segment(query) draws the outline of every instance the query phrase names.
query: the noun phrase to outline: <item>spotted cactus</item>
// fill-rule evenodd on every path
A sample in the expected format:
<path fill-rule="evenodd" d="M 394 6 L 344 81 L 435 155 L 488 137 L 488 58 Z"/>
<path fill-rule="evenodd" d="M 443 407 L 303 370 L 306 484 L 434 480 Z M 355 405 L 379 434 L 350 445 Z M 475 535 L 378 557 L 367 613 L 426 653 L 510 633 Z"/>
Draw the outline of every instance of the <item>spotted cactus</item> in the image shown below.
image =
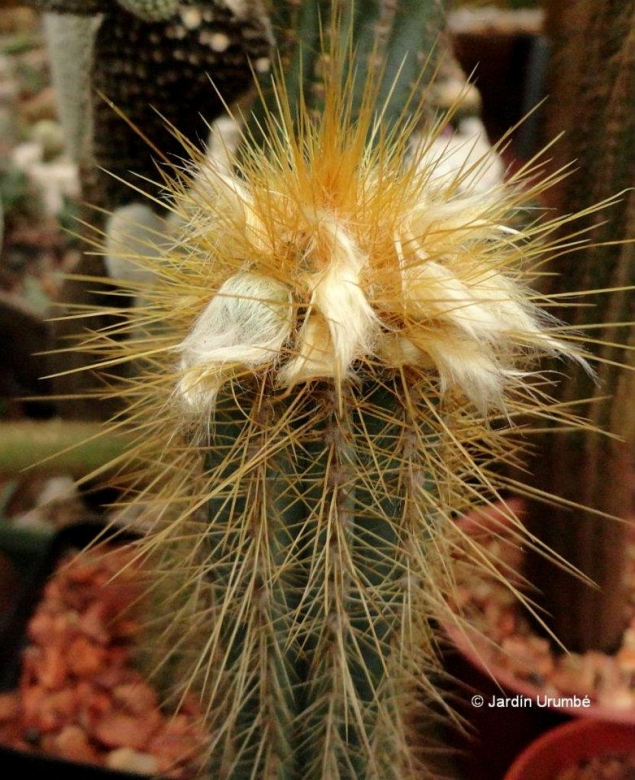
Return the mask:
<path fill-rule="evenodd" d="M 157 22 L 166 20 L 173 16 L 177 11 L 180 0 L 117 0 L 120 6 L 134 15 L 143 21 L 150 22 Z"/>

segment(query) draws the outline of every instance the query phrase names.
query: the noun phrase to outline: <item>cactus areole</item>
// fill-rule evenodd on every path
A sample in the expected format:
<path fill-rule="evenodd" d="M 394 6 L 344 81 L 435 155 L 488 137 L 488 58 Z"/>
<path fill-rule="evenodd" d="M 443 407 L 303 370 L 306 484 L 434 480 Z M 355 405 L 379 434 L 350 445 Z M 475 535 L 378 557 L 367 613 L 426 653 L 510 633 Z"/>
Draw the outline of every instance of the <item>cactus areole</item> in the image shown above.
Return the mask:
<path fill-rule="evenodd" d="M 453 518 L 476 501 L 496 501 L 502 486 L 491 464 L 518 448 L 506 425 L 517 416 L 555 416 L 536 362 L 541 355 L 580 357 L 528 287 L 537 264 L 560 247 L 550 239 L 561 222 L 536 221 L 519 233 L 508 225 L 522 203 L 544 188 L 531 166 L 510 183 L 473 196 L 468 185 L 487 159 L 441 174 L 425 156 L 441 125 L 418 138 L 414 131 L 424 103 L 388 122 L 373 78 L 367 78 L 362 94 L 333 35 L 321 58 L 322 108 L 310 111 L 302 93 L 292 101 L 281 76 L 274 77 L 276 111 L 264 112 L 264 144 L 247 133 L 238 159 L 221 162 L 195 154 L 195 166 L 170 184 L 176 230 L 172 248 L 163 253 L 151 287 L 131 291 L 145 303 L 128 313 L 130 338 L 114 343 L 106 333 L 104 365 L 133 359 L 138 373 L 116 391 L 130 398 L 127 420 L 138 428 L 138 445 L 129 453 L 137 473 L 130 493 L 149 525 L 147 547 L 157 559 L 156 576 L 164 618 L 154 617 L 151 648 L 157 666 L 200 695 L 209 718 L 209 776 L 215 778 L 395 778 L 426 776 L 413 728 L 421 702 L 439 697 L 430 678 L 436 667 L 433 620 L 448 616 L 454 586 L 450 561 L 461 539 Z"/>

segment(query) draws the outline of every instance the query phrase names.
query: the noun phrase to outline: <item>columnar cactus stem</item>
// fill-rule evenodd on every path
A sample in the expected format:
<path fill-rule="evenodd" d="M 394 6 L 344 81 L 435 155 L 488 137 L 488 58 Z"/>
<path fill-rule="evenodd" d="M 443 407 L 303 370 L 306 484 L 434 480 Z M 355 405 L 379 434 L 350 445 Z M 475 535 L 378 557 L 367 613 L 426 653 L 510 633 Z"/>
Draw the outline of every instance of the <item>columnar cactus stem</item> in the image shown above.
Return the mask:
<path fill-rule="evenodd" d="M 225 747 L 213 752 L 212 772 L 228 771 L 228 777 L 269 776 L 274 766 L 280 777 L 406 777 L 415 774 L 416 764 L 408 747 L 408 717 L 415 704 L 413 690 L 430 642 L 425 623 L 430 572 L 424 564 L 435 517 L 425 504 L 429 480 L 421 464 L 421 450 L 435 444 L 418 425 L 423 399 L 415 377 L 405 377 L 381 385 L 370 381 L 337 389 L 326 381 L 287 400 L 268 400 L 263 386 L 234 385 L 218 399 L 204 463 L 215 492 L 208 505 L 209 519 L 204 566 L 217 608 L 208 613 L 226 657 L 210 686 L 227 704 L 211 708 L 211 731 Z M 226 734 L 248 734 L 241 745 Z M 404 624 L 404 611 L 412 617 Z"/>
<path fill-rule="evenodd" d="M 351 114 L 356 117 L 363 108 L 365 86 L 370 80 L 377 79 L 376 107 L 381 107 L 384 122 L 390 124 L 409 115 L 403 109 L 410 104 L 413 108 L 429 80 L 421 77 L 426 64 L 431 74 L 433 70 L 433 63 L 439 53 L 439 37 L 443 26 L 444 12 L 442 0 L 364 0 L 355 3 L 327 0 L 308 0 L 298 3 L 293 0 L 273 0 L 271 19 L 283 68 L 285 89 L 290 106 L 297 106 L 302 98 L 308 110 L 319 113 L 324 107 L 324 77 L 329 65 L 325 61 L 324 39 L 332 35 L 338 39 L 334 44 L 355 53 L 343 70 L 343 78 L 351 78 L 355 86 L 351 91 Z M 262 122 L 264 110 L 277 111 L 270 73 L 261 77 L 264 100 L 262 105 L 256 107 L 251 129 L 254 136 L 258 135 L 258 122 Z M 337 17 L 337 24 L 328 23 L 334 13 Z"/>
<path fill-rule="evenodd" d="M 599 362 L 597 381 L 580 371 L 562 380 L 557 394 L 565 404 L 583 398 L 589 399 L 580 411 L 611 437 L 591 432 L 574 434 L 552 433 L 542 440 L 535 466 L 538 486 L 580 508 L 576 509 L 535 507 L 530 514 L 531 531 L 598 585 L 597 589 L 582 586 L 574 577 L 533 554 L 528 560 L 527 574 L 544 591 L 543 604 L 553 630 L 568 650 L 612 652 L 618 645 L 628 623 L 630 560 L 627 546 L 632 532 L 627 522 L 607 521 L 607 515 L 626 521 L 633 517 L 632 475 L 635 440 L 635 351 L 634 304 L 635 256 L 632 238 L 635 234 L 635 198 L 632 191 L 635 126 L 632 97 L 635 92 L 635 40 L 633 34 L 634 1 L 586 3 L 559 9 L 561 26 L 554 30 L 557 57 L 550 113 L 550 132 L 565 134 L 559 154 L 576 161 L 575 171 L 557 187 L 555 199 L 562 212 L 585 209 L 598 200 L 620 191 L 625 193 L 606 221 L 589 212 L 579 223 L 589 234 L 589 246 L 574 258 L 566 252 L 554 264 L 549 293 L 565 295 L 584 286 L 600 291 L 581 300 L 582 305 L 560 311 L 573 325 L 582 330 L 592 322 L 608 323 L 594 330 L 593 351 Z"/>
<path fill-rule="evenodd" d="M 562 221 L 533 223 L 521 234 L 507 225 L 519 206 L 549 184 L 515 181 L 473 194 L 468 186 L 487 159 L 443 173 L 428 153 L 435 136 L 416 142 L 411 133 L 426 108 L 408 101 L 400 115 L 391 102 L 402 81 L 387 89 L 366 57 L 362 82 L 353 75 L 354 44 L 367 54 L 374 46 L 390 3 L 371 3 L 370 35 L 359 14 L 350 34 L 341 15 L 320 41 L 320 110 L 315 111 L 313 72 L 293 95 L 282 71 L 274 72 L 272 107 L 264 110 L 260 137 L 246 132 L 240 155 L 221 162 L 195 154 L 194 173 L 170 186 L 177 233 L 155 269 L 157 278 L 123 330 L 131 338 L 116 344 L 108 331 L 106 366 L 132 359 L 139 371 L 123 386 L 139 442 L 129 457 L 148 466 L 133 477 L 132 494 L 152 527 L 145 545 L 157 559 L 157 587 L 165 596 L 152 647 L 164 669 L 179 668 L 179 690 L 197 690 L 210 718 L 210 776 L 234 780 L 403 780 L 425 776 L 410 729 L 422 699 L 436 696 L 430 673 L 436 666 L 433 621 L 454 618 L 448 604 L 455 594 L 451 557 L 462 535 L 453 520 L 476 500 L 490 502 L 501 498 L 492 463 L 518 447 L 499 423 L 532 413 L 574 424 L 566 410 L 552 408 L 535 361 L 543 355 L 584 358 L 541 307 L 546 301 L 528 289 L 533 263 L 562 247 L 549 239 Z M 382 52 L 387 74 L 401 55 L 389 45 Z M 473 545 L 476 563 L 488 563 Z"/>
<path fill-rule="evenodd" d="M 193 179 L 172 185 L 180 234 L 161 258 L 154 287 L 144 294 L 148 304 L 130 314 L 138 336 L 120 344 L 113 360 L 134 359 L 142 371 L 124 386 L 140 438 L 130 457 L 149 466 L 134 487 L 152 529 L 147 544 L 159 557 L 157 586 L 166 591 L 164 632 L 151 645 L 177 660 L 183 686 L 199 690 L 211 723 L 210 770 L 214 778 L 396 779 L 425 776 L 410 731 L 422 698 L 436 696 L 429 674 L 436 664 L 431 620 L 452 616 L 446 605 L 453 595 L 451 556 L 460 536 L 453 519 L 475 499 L 494 501 L 500 496 L 490 462 L 517 447 L 493 420 L 530 412 L 559 417 L 537 385 L 525 382 L 539 354 L 580 356 L 536 305 L 540 298 L 527 291 L 520 262 L 534 260 L 556 225 L 537 223 L 520 235 L 503 223 L 542 184 L 522 195 L 501 185 L 475 196 L 461 187 L 474 173 L 471 168 L 441 177 L 426 159 L 426 143 L 415 146 L 405 134 L 382 136 L 370 82 L 362 113 L 352 116 L 353 80 L 343 77 L 340 49 L 327 49 L 323 113 L 316 115 L 300 100 L 298 116 L 279 86 L 280 115 L 269 115 L 265 149 L 247 134 L 236 174 L 214 160 L 200 158 Z"/>
<path fill-rule="evenodd" d="M 206 451 L 205 469 L 214 474 L 220 487 L 208 505 L 210 530 L 205 552 L 210 586 L 221 614 L 209 614 L 219 633 L 217 641 L 225 648 L 225 662 L 210 685 L 224 703 L 211 713 L 212 730 L 222 747 L 212 751 L 211 772 L 238 778 L 258 770 L 264 776 L 293 777 L 293 738 L 298 684 L 290 634 L 297 598 L 289 549 L 302 523 L 302 508 L 286 484 L 287 494 L 274 488 L 293 462 L 288 451 L 290 443 L 283 438 L 273 403 L 253 392 L 235 390 L 219 401 L 214 421 L 214 445 Z M 242 745 L 235 735 L 245 733 Z M 243 522 L 234 523 L 238 514 Z"/>

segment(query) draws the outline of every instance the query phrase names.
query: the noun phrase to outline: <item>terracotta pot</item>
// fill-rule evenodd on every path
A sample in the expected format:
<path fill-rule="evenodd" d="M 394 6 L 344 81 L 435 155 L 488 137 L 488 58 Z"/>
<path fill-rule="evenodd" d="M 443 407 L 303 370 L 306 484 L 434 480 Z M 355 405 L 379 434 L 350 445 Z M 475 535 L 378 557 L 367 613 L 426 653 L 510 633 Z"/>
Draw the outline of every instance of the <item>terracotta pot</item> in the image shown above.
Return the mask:
<path fill-rule="evenodd" d="M 506 668 L 499 668 L 495 662 L 490 660 L 486 662 L 474 649 L 468 637 L 456 628 L 451 626 L 446 626 L 446 632 L 452 643 L 469 661 L 484 674 L 496 680 L 503 690 L 534 699 L 545 694 L 545 690 L 524 679 L 518 677 Z M 498 505 L 470 513 L 458 521 L 462 529 L 474 537 L 495 533 L 498 537 L 510 523 L 509 518 L 511 512 L 521 519 L 525 508 L 524 501 L 516 496 L 508 500 L 504 511 Z M 609 706 L 593 703 L 583 707 L 555 706 L 556 710 L 573 717 L 582 717 L 628 724 L 635 726 L 635 709 L 617 709 Z M 562 693 L 562 698 L 567 698 L 567 694 Z"/>
<path fill-rule="evenodd" d="M 557 727 L 543 735 L 524 750 L 505 775 L 504 780 L 556 780 L 557 774 L 583 761 L 587 761 L 607 753 L 635 754 L 635 726 L 584 719 L 577 719 Z"/>
<path fill-rule="evenodd" d="M 501 780 L 517 755 L 542 734 L 554 727 L 570 720 L 566 714 L 549 708 L 525 707 L 490 707 L 486 705 L 495 697 L 516 695 L 513 687 L 507 687 L 497 677 L 496 669 L 491 668 L 487 671 L 472 652 L 454 645 L 445 649 L 443 660 L 445 670 L 452 681 L 453 707 L 460 717 L 465 727 L 453 740 L 453 746 L 457 748 L 457 760 L 463 777 L 473 780 Z M 474 695 L 482 697 L 484 705 L 476 706 L 472 703 Z"/>
<path fill-rule="evenodd" d="M 594 729 L 599 722 L 610 730 L 612 723 L 621 724 L 631 739 L 631 744 L 635 749 L 635 711 L 613 709 L 595 704 L 574 707 L 537 704 L 538 697 L 545 698 L 545 690 L 517 677 L 506 668 L 500 667 L 492 660 L 484 660 L 471 644 L 467 636 L 453 626 L 444 626 L 452 648 L 445 652 L 445 667 L 453 679 L 459 683 L 459 712 L 467 722 L 471 735 L 463 747 L 463 772 L 472 780 L 509 780 L 506 771 L 517 755 L 543 734 L 559 726 L 570 722 L 572 717 L 591 724 Z M 506 514 L 495 506 L 485 512 L 473 513 L 460 520 L 462 529 L 475 536 L 502 530 L 506 522 Z M 488 707 L 495 697 L 517 698 L 518 704 L 501 707 Z M 524 507 L 520 499 L 512 499 L 506 508 L 519 515 Z M 482 696 L 482 706 L 473 706 L 473 696 Z"/>
<path fill-rule="evenodd" d="M 527 699 L 535 700 L 539 697 L 546 697 L 544 689 L 516 676 L 507 669 L 499 667 L 491 661 L 487 662 L 474 651 L 466 637 L 457 630 L 447 627 L 446 631 L 453 645 L 467 660 L 474 667 L 484 676 L 496 682 L 499 696 L 517 696 Z M 555 710 L 563 715 L 578 718 L 622 724 L 635 728 L 635 709 L 618 709 L 592 702 L 587 706 L 578 706 L 548 705 L 549 709 Z M 573 698 L 567 694 L 562 693 L 561 698 Z"/>
<path fill-rule="evenodd" d="M 474 780 L 501 780 L 508 768 L 520 752 L 545 731 L 566 720 L 566 716 L 548 709 L 522 707 L 514 708 L 490 707 L 486 705 L 496 696 L 515 695 L 515 689 L 505 677 L 504 671 L 487 665 L 472 646 L 465 635 L 454 626 L 445 625 L 444 630 L 449 641 L 443 653 L 444 668 L 453 682 L 455 698 L 453 705 L 466 727 L 456 738 L 460 768 L 464 777 Z M 459 520 L 462 529 L 475 538 L 501 530 L 507 523 L 506 514 L 495 506 L 486 510 L 470 513 Z M 522 502 L 514 498 L 506 508 L 518 515 L 522 510 Z M 473 704 L 475 695 L 483 701 L 481 707 Z"/>

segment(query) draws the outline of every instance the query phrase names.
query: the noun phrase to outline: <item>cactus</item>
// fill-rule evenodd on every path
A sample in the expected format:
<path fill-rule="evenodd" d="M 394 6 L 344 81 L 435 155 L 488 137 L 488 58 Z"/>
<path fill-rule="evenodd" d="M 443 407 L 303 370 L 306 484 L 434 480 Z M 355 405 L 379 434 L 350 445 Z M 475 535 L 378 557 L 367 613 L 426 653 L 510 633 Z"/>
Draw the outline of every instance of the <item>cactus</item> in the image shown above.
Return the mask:
<path fill-rule="evenodd" d="M 427 80 L 420 78 L 426 64 L 430 65 L 439 53 L 439 34 L 443 25 L 444 10 L 442 0 L 405 0 L 395 3 L 375 0 L 353 3 L 333 3 L 329 0 L 308 0 L 298 3 L 288 0 L 278 0 L 272 4 L 271 24 L 277 35 L 278 54 L 283 65 L 285 88 L 289 104 L 293 107 L 302 98 L 309 111 L 320 112 L 323 106 L 324 86 L 322 75 L 324 65 L 324 48 L 321 42 L 320 20 L 328 17 L 332 7 L 338 8 L 339 20 L 335 35 L 356 53 L 346 67 L 351 71 L 353 82 L 350 92 L 353 117 L 362 109 L 365 86 L 371 77 L 378 80 L 376 100 L 383 108 L 384 120 L 390 122 L 404 116 L 404 107 L 414 100 L 416 94 L 427 87 Z M 254 112 L 256 120 L 262 118 L 262 111 L 276 111 L 276 98 L 269 70 L 261 79 L 264 101 Z M 251 133 L 257 136 L 258 124 L 252 120 Z"/>
<path fill-rule="evenodd" d="M 635 205 L 632 164 L 635 123 L 632 109 L 635 84 L 633 25 L 635 1 L 623 2 L 578 3 L 575 10 L 552 2 L 550 21 L 555 43 L 552 94 L 549 116 L 550 133 L 566 133 L 556 161 L 576 160 L 576 170 L 559 185 L 552 200 L 562 212 L 580 210 L 613 192 L 625 192 L 606 222 L 589 212 L 580 223 L 592 239 L 574 263 L 567 252 L 553 264 L 549 294 L 565 297 L 578 286 L 591 285 L 601 291 L 584 299 L 585 305 L 566 312 L 572 327 L 584 330 L 592 321 L 608 323 L 595 329 L 592 349 L 600 365 L 596 383 L 583 373 L 572 374 L 560 383 L 557 394 L 563 404 L 585 397 L 587 401 L 579 410 L 610 437 L 591 432 L 574 436 L 550 431 L 539 443 L 535 485 L 571 504 L 588 507 L 588 511 L 565 509 L 565 503 L 550 510 L 546 523 L 544 508 L 534 508 L 529 517 L 532 531 L 596 583 L 597 588 L 581 587 L 579 581 L 536 556 L 529 556 L 526 575 L 543 590 L 541 604 L 549 615 L 552 630 L 569 650 L 613 652 L 628 626 L 630 607 L 630 554 L 631 522 L 610 522 L 607 517 L 631 519 L 633 511 L 632 474 L 635 441 L 634 370 L 633 286 L 635 279 L 632 238 L 635 233 Z"/>
<path fill-rule="evenodd" d="M 156 177 L 157 154 L 173 161 L 182 149 L 167 126 L 170 122 L 192 142 L 204 148 L 209 124 L 222 112 L 224 105 L 244 93 L 252 83 L 251 70 L 267 66 L 272 42 L 267 17 L 258 0 L 234 3 L 217 0 L 120 0 L 30 0 L 44 15 L 53 74 L 70 151 L 82 166 L 90 168 L 96 163 L 111 174 L 99 181 L 99 204 L 113 210 L 131 199 L 130 185 L 139 184 L 138 177 L 145 178 L 147 188 Z M 183 96 L 188 98 L 185 111 Z M 96 122 L 99 132 L 92 131 Z"/>
<path fill-rule="evenodd" d="M 30 5 L 41 12 L 77 16 L 91 16 L 103 13 L 113 13 L 113 0 L 31 0 Z M 166 20 L 175 14 L 180 4 L 180 0 L 116 0 L 117 5 L 144 21 L 151 22 Z"/>
<path fill-rule="evenodd" d="M 403 778 L 425 776 L 413 728 L 422 699 L 440 700 L 431 678 L 436 667 L 434 620 L 452 618 L 447 605 L 453 596 L 452 554 L 461 544 L 453 518 L 476 500 L 493 501 L 500 496 L 491 462 L 518 446 L 498 422 L 531 411 L 553 417 L 538 376 L 528 383 L 539 354 L 576 354 L 526 289 L 522 261 L 536 261 L 555 224 L 535 224 L 519 235 L 506 224 L 526 195 L 500 188 L 473 197 L 458 186 L 473 170 L 440 180 L 402 128 L 397 134 L 378 123 L 376 80 L 368 79 L 356 119 L 352 116 L 356 84 L 335 47 L 326 51 L 322 110 L 317 115 L 301 102 L 297 115 L 277 76 L 279 114 L 267 114 L 266 146 L 247 136 L 236 176 L 201 158 L 194 179 L 173 183 L 174 208 L 183 226 L 172 251 L 165 252 L 146 305 L 131 314 L 129 329 L 142 330 L 105 361 L 135 359 L 140 372 L 124 386 L 139 439 L 129 455 L 142 467 L 130 490 L 152 528 L 144 545 L 156 559 L 157 593 L 165 619 L 155 616 L 148 652 L 163 675 L 199 692 L 209 717 L 211 778 Z"/>
<path fill-rule="evenodd" d="M 54 79 L 69 149 L 79 164 L 83 198 L 93 206 L 82 214 L 83 222 L 101 229 L 104 209 L 113 211 L 139 198 L 132 189 L 139 186 L 157 198 L 153 206 L 160 209 L 160 187 L 154 185 L 158 165 L 177 162 L 184 150 L 166 123 L 170 123 L 203 150 L 211 123 L 223 110 L 225 101 L 234 100 L 253 84 L 252 70 L 267 64 L 271 46 L 271 31 L 258 0 L 237 3 L 185 0 L 176 7 L 168 0 L 126 2 L 127 8 L 113 0 L 33 0 L 33 4 L 44 12 Z M 57 406 L 63 416 L 85 418 L 106 417 L 118 408 L 117 404 L 96 403 L 88 395 L 89 387 L 104 379 L 81 369 L 87 365 L 83 355 L 77 352 L 55 362 Z M 76 277 L 66 282 L 61 296 L 69 311 L 78 306 L 105 305 L 108 296 L 112 296 L 113 310 L 121 302 L 116 287 L 108 282 L 105 264 L 96 256 L 82 255 Z M 78 321 L 71 318 L 56 323 L 55 338 L 61 349 L 78 336 Z M 102 327 L 113 327 L 111 316 L 100 317 Z M 86 277 L 102 276 L 87 287 Z"/>
<path fill-rule="evenodd" d="M 503 423 L 530 415 L 576 425 L 570 410 L 549 403 L 547 378 L 538 373 L 540 356 L 569 356 L 586 366 L 576 342 L 544 311 L 549 301 L 528 289 L 539 265 L 569 242 L 552 236 L 568 219 L 532 221 L 520 232 L 510 226 L 523 202 L 532 202 L 554 179 L 541 180 L 534 162 L 503 184 L 474 195 L 466 185 L 489 164 L 487 158 L 446 173 L 428 154 L 444 125 L 432 123 L 422 138 L 414 133 L 426 109 L 423 80 L 410 78 L 421 64 L 415 55 L 395 72 L 403 44 L 388 45 L 408 3 L 394 4 L 359 2 L 355 24 L 337 12 L 318 34 L 322 4 L 302 4 L 303 42 L 283 50 L 257 123 L 227 167 L 185 145 L 194 160 L 191 173 L 178 171 L 168 188 L 177 234 L 154 268 L 154 284 L 131 281 L 128 293 L 145 302 L 128 313 L 121 341 L 111 329 L 89 341 L 103 351 L 103 368 L 131 360 L 136 372 L 113 392 L 128 400 L 128 412 L 115 426 L 135 427 L 137 442 L 120 461 L 129 479 L 128 501 L 142 512 L 147 535 L 140 546 L 154 563 L 157 610 L 149 621 L 147 655 L 175 698 L 196 689 L 209 719 L 209 777 L 397 780 L 425 776 L 425 758 L 418 754 L 415 726 L 423 703 L 444 704 L 436 685 L 436 620 L 456 620 L 452 557 L 467 545 L 474 565 L 492 566 L 453 522 L 475 502 L 496 502 L 507 482 L 493 467 L 496 459 L 514 459 L 523 445 Z M 358 72 L 350 63 L 358 50 L 383 56 L 383 68 L 364 55 Z M 428 17 L 417 16 L 422 37 Z"/>
<path fill-rule="evenodd" d="M 118 0 L 120 6 L 134 15 L 146 22 L 157 22 L 165 20 L 175 15 L 179 5 L 180 0 Z"/>
<path fill-rule="evenodd" d="M 167 19 L 150 23 L 121 9 L 105 16 L 97 31 L 94 48 L 93 89 L 108 99 L 96 101 L 94 107 L 95 121 L 100 130 L 94 137 L 96 162 L 111 174 L 103 180 L 106 208 L 113 209 L 131 199 L 131 187 L 142 185 L 147 190 L 157 178 L 157 164 L 166 160 L 174 165 L 182 153 L 182 147 L 168 125 L 175 127 L 193 143 L 204 149 L 211 122 L 224 111 L 224 103 L 230 103 L 250 88 L 253 81 L 252 70 L 269 63 L 271 40 L 266 18 L 257 2 L 217 3 L 208 1 L 180 3 L 175 14 Z"/>

